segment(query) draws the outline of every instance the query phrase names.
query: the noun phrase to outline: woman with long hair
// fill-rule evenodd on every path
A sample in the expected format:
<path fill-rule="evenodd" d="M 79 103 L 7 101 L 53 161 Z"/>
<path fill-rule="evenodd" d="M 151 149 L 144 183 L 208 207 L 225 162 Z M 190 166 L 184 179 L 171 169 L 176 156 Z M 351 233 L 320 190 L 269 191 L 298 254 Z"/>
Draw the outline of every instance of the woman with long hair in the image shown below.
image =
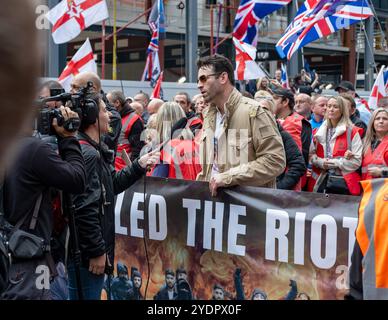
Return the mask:
<path fill-rule="evenodd" d="M 176 102 L 166 102 L 158 110 L 156 118 L 156 135 L 158 142 L 162 147 L 160 161 L 152 170 L 150 175 L 160 177 L 190 180 L 195 180 L 197 175 L 201 170 L 199 163 L 199 153 L 198 146 L 190 129 L 186 128 L 180 129 L 172 133 L 172 129 L 177 122 L 186 116 L 184 110 Z"/>
<path fill-rule="evenodd" d="M 361 164 L 362 152 L 362 143 L 359 132 L 359 128 L 355 127 L 350 121 L 348 108 L 344 98 L 337 96 L 329 99 L 325 118 L 324 122 L 315 135 L 310 150 L 310 157 L 312 165 L 312 176 L 309 181 L 308 190 L 323 193 L 333 193 L 359 195 L 361 191 L 359 183 L 360 177 L 357 171 Z"/>
<path fill-rule="evenodd" d="M 368 125 L 364 143 L 362 163 L 362 180 L 384 177 L 388 177 L 388 110 L 383 108 L 377 108 L 374 112 Z"/>

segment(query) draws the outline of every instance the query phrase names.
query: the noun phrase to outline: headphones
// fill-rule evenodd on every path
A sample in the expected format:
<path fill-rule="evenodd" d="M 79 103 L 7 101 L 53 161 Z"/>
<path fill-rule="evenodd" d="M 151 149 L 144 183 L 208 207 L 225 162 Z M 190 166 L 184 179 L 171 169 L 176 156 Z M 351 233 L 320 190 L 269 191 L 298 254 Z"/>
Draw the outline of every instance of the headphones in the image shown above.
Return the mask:
<path fill-rule="evenodd" d="M 82 121 L 86 126 L 94 124 L 97 120 L 99 115 L 99 107 L 96 102 L 92 99 L 85 99 L 84 104 L 81 109 L 82 111 Z"/>

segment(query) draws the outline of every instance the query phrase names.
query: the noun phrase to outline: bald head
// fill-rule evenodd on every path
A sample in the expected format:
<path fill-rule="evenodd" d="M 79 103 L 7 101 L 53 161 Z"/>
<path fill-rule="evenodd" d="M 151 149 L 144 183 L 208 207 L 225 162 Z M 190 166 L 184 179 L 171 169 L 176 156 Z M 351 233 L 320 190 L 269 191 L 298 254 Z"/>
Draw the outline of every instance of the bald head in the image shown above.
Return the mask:
<path fill-rule="evenodd" d="M 84 72 L 75 76 L 72 81 L 71 86 L 71 92 L 74 93 L 87 86 L 87 84 L 90 80 L 93 84 L 93 88 L 95 92 L 99 93 L 101 90 L 101 81 L 98 75 L 92 72 Z"/>
<path fill-rule="evenodd" d="M 295 103 L 294 110 L 299 114 L 306 118 L 307 118 L 310 116 L 313 104 L 311 97 L 309 95 L 305 94 L 301 93 L 303 94 L 298 94 L 295 99 Z"/>
<path fill-rule="evenodd" d="M 161 106 L 164 102 L 163 100 L 159 99 L 152 99 L 149 103 L 147 107 L 147 110 L 150 115 L 155 114 L 156 114 Z"/>
<path fill-rule="evenodd" d="M 140 117 L 144 111 L 144 108 L 142 103 L 138 102 L 132 102 L 130 105 L 131 108 L 135 110 L 135 113 L 139 115 Z"/>

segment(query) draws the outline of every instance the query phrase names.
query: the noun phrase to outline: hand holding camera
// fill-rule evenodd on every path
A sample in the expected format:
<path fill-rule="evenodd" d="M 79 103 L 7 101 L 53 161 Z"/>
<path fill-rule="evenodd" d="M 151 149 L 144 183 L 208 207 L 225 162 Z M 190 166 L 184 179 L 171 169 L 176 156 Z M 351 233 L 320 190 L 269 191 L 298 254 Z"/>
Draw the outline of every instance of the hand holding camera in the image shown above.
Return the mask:
<path fill-rule="evenodd" d="M 53 127 L 58 135 L 62 137 L 68 137 L 75 136 L 79 127 L 80 122 L 79 117 L 77 113 L 73 111 L 68 107 L 61 106 L 58 110 L 58 116 L 53 118 L 52 123 Z"/>

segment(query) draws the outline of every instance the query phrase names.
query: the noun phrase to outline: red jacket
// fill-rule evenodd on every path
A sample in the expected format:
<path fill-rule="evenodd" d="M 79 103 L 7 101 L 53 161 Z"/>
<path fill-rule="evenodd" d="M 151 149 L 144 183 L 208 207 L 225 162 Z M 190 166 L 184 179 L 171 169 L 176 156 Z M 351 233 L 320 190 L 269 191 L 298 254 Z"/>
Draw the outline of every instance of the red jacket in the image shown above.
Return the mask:
<path fill-rule="evenodd" d="M 132 127 L 137 120 L 142 118 L 134 112 L 132 112 L 121 118 L 122 123 L 122 127 L 118 141 L 117 152 L 116 150 L 115 167 L 115 171 L 119 171 L 127 165 L 122 157 L 123 150 L 127 150 L 126 151 L 129 157 L 132 151 L 131 145 L 129 143 L 129 134 L 131 131 Z"/>
<path fill-rule="evenodd" d="M 162 164 L 168 164 L 168 178 L 188 180 L 195 180 L 199 172 L 201 172 L 201 167 L 199 163 L 199 145 L 195 141 L 191 140 L 187 140 L 173 139 L 165 145 L 161 153 L 160 159 Z M 154 167 L 148 175 L 152 175 L 155 168 Z"/>
<path fill-rule="evenodd" d="M 380 143 L 376 149 L 372 152 L 372 148 L 370 146 L 367 151 L 363 157 L 362 164 L 362 180 L 373 179 L 373 177 L 368 174 L 368 167 L 387 167 L 388 165 L 388 136 L 386 136 Z"/>
<path fill-rule="evenodd" d="M 347 135 L 349 130 L 346 130 L 345 132 L 336 138 L 332 155 L 333 158 L 344 157 L 345 154 L 349 147 L 348 144 L 348 139 Z M 360 177 L 358 173 L 355 171 L 346 174 L 342 174 L 348 187 L 349 191 L 352 195 L 359 195 L 361 191 L 360 184 L 359 186 Z M 319 177 L 322 171 L 321 169 L 313 165 L 312 168 L 312 175 L 308 183 L 308 191 L 313 191 Z M 313 141 L 316 145 L 316 153 L 317 157 L 321 158 L 325 158 L 324 146 L 317 141 Z M 353 126 L 351 129 L 351 142 L 355 135 L 359 133 L 360 128 Z"/>

